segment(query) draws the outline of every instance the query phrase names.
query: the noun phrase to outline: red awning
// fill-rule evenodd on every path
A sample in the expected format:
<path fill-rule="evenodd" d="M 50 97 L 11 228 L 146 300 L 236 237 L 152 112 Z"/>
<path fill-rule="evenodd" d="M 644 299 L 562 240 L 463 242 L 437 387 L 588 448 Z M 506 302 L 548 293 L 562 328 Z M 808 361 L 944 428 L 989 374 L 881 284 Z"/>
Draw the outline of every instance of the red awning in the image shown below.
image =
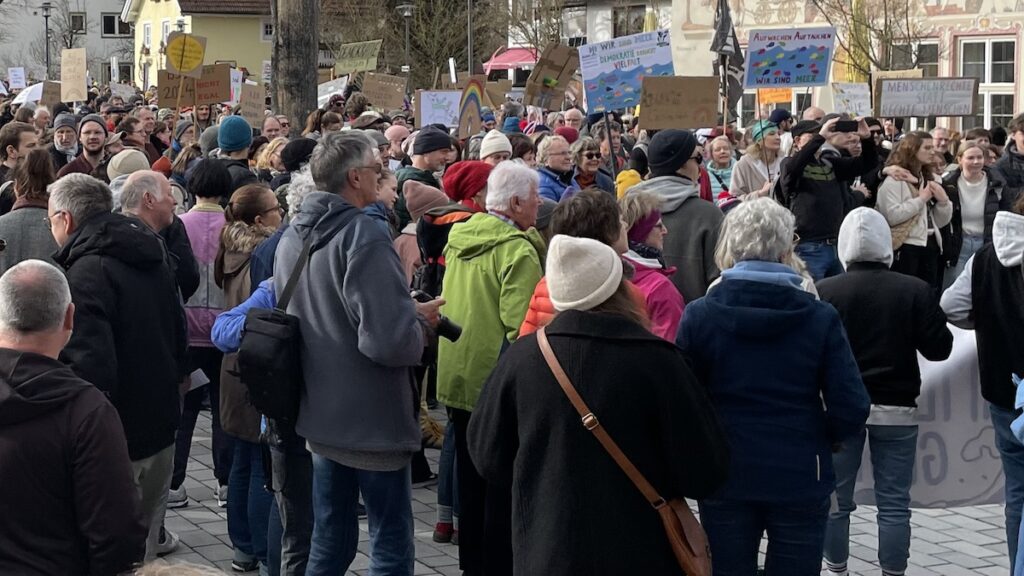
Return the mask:
<path fill-rule="evenodd" d="M 484 69 L 488 71 L 501 70 L 507 70 L 535 65 L 538 60 L 538 55 L 534 49 L 524 48 L 511 48 L 494 57 L 484 64 Z"/>

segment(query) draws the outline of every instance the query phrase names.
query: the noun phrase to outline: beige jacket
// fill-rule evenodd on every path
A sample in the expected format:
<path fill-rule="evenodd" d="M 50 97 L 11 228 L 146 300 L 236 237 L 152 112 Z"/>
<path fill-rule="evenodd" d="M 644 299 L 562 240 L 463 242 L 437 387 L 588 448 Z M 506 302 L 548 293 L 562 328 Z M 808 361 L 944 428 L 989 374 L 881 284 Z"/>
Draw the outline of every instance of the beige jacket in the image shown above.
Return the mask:
<path fill-rule="evenodd" d="M 923 247 L 927 246 L 928 234 L 927 211 L 931 211 L 932 224 L 931 229 L 941 251 L 943 242 L 939 230 L 951 221 L 953 209 L 951 201 L 940 202 L 931 207 L 918 196 L 916 185 L 898 181 L 892 178 L 886 178 L 878 189 L 876 205 L 876 209 L 884 216 L 891 227 L 901 224 L 912 218 L 917 219 L 904 243 L 911 245 Z"/>
<path fill-rule="evenodd" d="M 773 182 L 779 178 L 781 162 L 781 156 L 777 158 L 767 167 L 762 159 L 753 157 L 749 154 L 745 154 L 734 166 L 729 189 L 732 196 L 746 200 L 759 198 L 756 194 L 770 177 Z"/>

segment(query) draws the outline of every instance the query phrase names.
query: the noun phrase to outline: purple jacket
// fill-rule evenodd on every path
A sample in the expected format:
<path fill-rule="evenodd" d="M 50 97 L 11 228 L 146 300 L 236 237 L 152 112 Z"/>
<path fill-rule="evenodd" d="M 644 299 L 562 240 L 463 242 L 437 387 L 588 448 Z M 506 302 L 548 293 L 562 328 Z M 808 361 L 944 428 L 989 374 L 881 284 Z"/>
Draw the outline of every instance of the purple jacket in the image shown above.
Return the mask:
<path fill-rule="evenodd" d="M 188 342 L 190 346 L 205 347 L 213 347 L 211 332 L 216 316 L 224 310 L 224 298 L 223 291 L 214 281 L 214 264 L 220 243 L 220 234 L 225 222 L 223 210 L 218 206 L 196 206 L 180 217 L 184 225 L 196 259 L 200 275 L 199 289 L 186 302 L 185 307 L 188 329 Z"/>
<path fill-rule="evenodd" d="M 685 304 L 681 295 L 669 278 L 677 270 L 673 267 L 663 268 L 657 261 L 641 257 L 636 252 L 630 251 L 624 256 L 636 268 L 632 282 L 643 295 L 651 322 L 651 332 L 668 341 L 675 341 L 678 327 L 682 317 Z"/>

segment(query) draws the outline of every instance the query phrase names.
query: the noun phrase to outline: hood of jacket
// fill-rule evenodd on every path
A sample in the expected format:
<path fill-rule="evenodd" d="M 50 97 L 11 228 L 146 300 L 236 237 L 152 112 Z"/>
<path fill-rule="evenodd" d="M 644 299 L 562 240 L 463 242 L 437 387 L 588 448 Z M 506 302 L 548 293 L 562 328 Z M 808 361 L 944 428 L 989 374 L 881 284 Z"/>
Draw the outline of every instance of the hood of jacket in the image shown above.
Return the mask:
<path fill-rule="evenodd" d="M 72 400 L 79 394 L 88 389 L 90 385 L 76 376 L 63 362 L 37 354 L 0 348 L 0 426 L 23 422 L 60 408 Z"/>
<path fill-rule="evenodd" d="M 226 224 L 223 228 L 221 234 L 221 242 L 224 253 L 224 274 L 230 276 L 239 272 L 250 259 L 253 252 L 258 245 L 274 234 L 276 230 L 270 227 L 257 225 L 250 225 L 240 221 L 236 221 Z"/>
<path fill-rule="evenodd" d="M 363 211 L 346 201 L 338 195 L 324 192 L 312 192 L 304 198 L 299 211 L 292 219 L 290 224 L 296 231 L 300 239 L 304 242 L 308 238 L 312 238 L 311 249 L 316 250 L 328 244 L 347 223 L 360 215 L 364 215 Z"/>
<path fill-rule="evenodd" d="M 1022 264 L 1024 260 L 1024 216 L 1006 211 L 999 211 L 995 217 L 993 227 L 993 245 L 1000 263 L 1005 267 L 1014 267 Z"/>
<path fill-rule="evenodd" d="M 64 245 L 55 255 L 54 259 L 65 268 L 69 268 L 80 258 L 90 255 L 100 255 L 114 258 L 129 266 L 139 269 L 150 269 L 165 263 L 166 251 L 162 240 L 141 221 L 118 214 L 104 212 L 86 219 L 79 228 L 71 234 Z"/>
<path fill-rule="evenodd" d="M 803 277 L 791 268 L 782 264 L 756 261 L 744 261 L 722 272 L 722 281 L 709 291 L 705 299 L 712 319 L 723 330 L 738 337 L 749 337 L 759 339 L 793 330 L 807 320 L 809 311 L 816 303 L 815 296 L 805 291 L 802 286 Z"/>
<path fill-rule="evenodd" d="M 476 258 L 505 243 L 520 240 L 526 240 L 537 250 L 542 262 L 545 253 L 543 240 L 537 231 L 533 228 L 523 231 L 493 215 L 479 212 L 466 221 L 455 225 L 450 232 L 447 248 L 448 256 L 465 260 Z"/>
<path fill-rule="evenodd" d="M 660 176 L 642 182 L 631 188 L 630 192 L 647 192 L 655 194 L 661 199 L 661 213 L 670 213 L 675 211 L 688 199 L 695 196 L 699 197 L 700 191 L 698 184 L 687 178 L 680 176 Z"/>
<path fill-rule="evenodd" d="M 838 235 L 838 256 L 844 267 L 849 268 L 850 264 L 860 262 L 882 263 L 889 268 L 893 261 L 892 239 L 891 230 L 885 218 L 877 211 L 871 208 L 859 207 L 850 212 L 843 221 Z"/>
<path fill-rule="evenodd" d="M 642 276 L 649 272 L 659 273 L 667 277 L 671 276 L 677 271 L 676 267 L 663 265 L 659 260 L 642 256 L 630 248 L 624 256 L 626 264 L 631 265 L 634 269 L 634 276 Z"/>

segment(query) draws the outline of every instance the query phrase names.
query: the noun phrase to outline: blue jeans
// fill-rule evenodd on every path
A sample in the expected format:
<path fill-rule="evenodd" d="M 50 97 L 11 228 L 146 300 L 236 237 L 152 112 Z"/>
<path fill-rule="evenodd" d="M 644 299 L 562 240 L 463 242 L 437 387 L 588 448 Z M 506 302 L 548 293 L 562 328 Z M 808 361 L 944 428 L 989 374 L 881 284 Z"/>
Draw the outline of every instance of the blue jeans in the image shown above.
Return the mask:
<path fill-rule="evenodd" d="M 459 515 L 457 469 L 455 439 L 455 424 L 449 423 L 446 428 L 439 460 L 437 501 L 438 507 L 437 522 L 452 523 Z"/>
<path fill-rule="evenodd" d="M 961 250 L 956 265 L 952 268 L 947 268 L 944 272 L 944 278 L 943 289 L 948 288 L 965 269 L 967 261 L 984 246 L 984 238 L 981 236 L 974 236 L 964 235 Z"/>
<path fill-rule="evenodd" d="M 888 573 L 901 574 L 907 570 L 911 536 L 910 490 L 915 463 L 918 429 L 916 425 L 887 426 L 883 425 L 868 425 L 865 430 L 843 442 L 840 451 L 833 456 L 836 479 L 837 510 L 830 513 L 826 533 L 824 556 L 827 562 L 833 565 L 846 565 L 849 555 L 849 516 L 857 508 L 854 498 L 856 479 L 862 462 L 865 440 L 870 443 L 875 495 L 877 507 L 879 566 Z"/>
<path fill-rule="evenodd" d="M 839 260 L 835 243 L 830 244 L 825 242 L 802 241 L 795 247 L 794 251 L 805 263 L 811 275 L 816 282 L 829 277 L 842 274 L 844 270 Z"/>
<path fill-rule="evenodd" d="M 345 572 L 355 557 L 359 535 L 356 507 L 360 492 L 363 497 L 369 524 L 369 576 L 413 576 L 415 558 L 413 517 L 411 507 L 411 474 L 409 465 L 398 471 L 378 472 L 361 470 L 342 465 L 314 453 L 312 457 L 313 467 L 313 510 L 315 519 L 308 564 L 305 572 L 306 576 L 336 576 Z"/>
<path fill-rule="evenodd" d="M 1005 524 L 1010 566 L 1014 566 L 1017 558 L 1018 540 L 1024 502 L 1024 447 L 1013 435 L 1009 426 L 1018 414 L 1014 411 L 989 404 L 995 435 L 996 446 L 1000 454 L 1005 480 Z"/>
<path fill-rule="evenodd" d="M 766 531 L 768 539 L 765 569 L 765 576 L 819 576 L 825 527 L 831 499 L 826 498 L 819 501 L 771 502 L 757 502 L 733 500 L 704 500 L 699 502 L 701 522 L 707 534 L 712 554 L 714 576 L 753 576 L 757 571 L 759 546 L 762 536 Z"/>
<path fill-rule="evenodd" d="M 273 498 L 270 492 L 266 490 L 261 445 L 234 438 L 235 451 L 228 486 L 228 502 L 227 506 L 228 534 L 233 546 L 245 559 L 255 559 L 264 564 L 268 562 L 268 525 L 271 505 Z"/>

